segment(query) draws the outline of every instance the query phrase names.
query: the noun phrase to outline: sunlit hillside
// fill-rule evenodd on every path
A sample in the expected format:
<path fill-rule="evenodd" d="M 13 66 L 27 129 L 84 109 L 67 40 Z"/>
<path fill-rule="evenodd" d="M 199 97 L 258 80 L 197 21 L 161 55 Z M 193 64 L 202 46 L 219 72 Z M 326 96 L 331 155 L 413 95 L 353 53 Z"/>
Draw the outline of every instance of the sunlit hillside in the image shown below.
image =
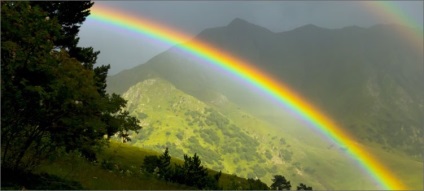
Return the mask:
<path fill-rule="evenodd" d="M 206 166 L 215 170 L 221 170 L 226 173 L 239 175 L 248 178 L 259 178 L 270 185 L 273 174 L 283 174 L 295 183 L 306 182 L 315 188 L 322 189 L 332 189 L 340 187 L 347 187 L 357 189 L 377 189 L 366 175 L 359 179 L 363 172 L 359 170 L 357 165 L 347 153 L 348 148 L 339 147 L 330 143 L 322 137 L 312 133 L 311 129 L 289 117 L 279 119 L 285 121 L 284 125 L 278 126 L 264 121 L 245 112 L 222 96 L 208 104 L 182 92 L 166 81 L 158 78 L 152 78 L 139 83 L 129 89 L 123 96 L 128 102 L 128 109 L 132 115 L 137 116 L 142 119 L 143 131 L 132 135 L 133 142 L 128 143 L 138 147 L 153 149 L 159 152 L 168 147 L 172 156 L 182 159 L 183 153 L 196 153 L 203 158 Z M 388 157 L 383 159 L 390 165 L 409 164 L 397 172 L 402 178 L 410 180 L 406 183 L 414 188 L 420 188 L 420 179 L 422 175 L 418 170 L 423 165 L 408 157 L 400 156 L 396 153 L 389 153 L 376 146 L 368 147 L 364 147 Z M 337 180 L 340 176 L 352 177 L 343 181 Z M 355 177 L 356 181 L 349 181 Z"/>
<path fill-rule="evenodd" d="M 146 132 L 136 136 L 136 146 L 161 149 L 167 146 L 178 156 L 185 152 L 196 152 L 206 156 L 208 166 L 230 173 L 240 174 L 246 177 L 264 177 L 269 181 L 272 173 L 287 172 L 287 176 L 295 181 L 306 179 L 316 188 L 329 189 L 344 187 L 359 189 L 376 189 L 368 177 L 362 175 L 355 163 L 344 153 L 348 148 L 336 145 L 326 138 L 320 136 L 319 131 L 279 103 L 269 98 L 261 90 L 248 85 L 241 80 L 204 62 L 188 57 L 177 46 L 151 59 L 146 63 L 108 78 L 109 91 L 121 93 L 129 102 L 128 109 L 135 116 L 140 116 L 146 128 Z M 417 85 L 420 78 L 424 76 L 419 64 L 424 58 L 415 52 L 408 51 L 408 46 L 393 32 L 380 33 L 400 26 L 381 25 L 369 28 L 351 27 L 330 30 L 312 25 L 308 25 L 288 32 L 275 33 L 237 18 L 227 26 L 205 30 L 196 37 L 239 56 L 284 82 L 330 116 L 344 128 L 355 135 L 354 138 L 366 148 L 375 151 L 377 156 L 389 155 L 382 158 L 383 163 L 396 166 L 410 164 L 410 170 L 423 165 L 419 160 L 422 145 L 421 132 L 422 121 L 418 116 L 423 114 L 423 91 Z M 408 185 L 415 188 L 421 188 L 419 177 L 423 176 L 418 167 L 412 174 L 403 173 L 405 168 L 394 167 L 400 176 L 410 176 Z M 208 107 L 222 115 L 221 124 L 205 124 L 210 116 Z M 348 178 L 342 180 L 335 178 L 342 176 L 360 177 L 364 178 L 353 182 Z M 240 129 L 242 133 L 226 134 L 225 130 Z M 236 139 L 235 135 L 240 136 L 245 134 L 249 139 Z M 236 145 L 241 145 L 248 145 L 249 150 L 243 150 Z M 229 151 L 222 146 L 233 146 Z M 288 144 L 279 142 L 282 137 Z M 400 47 L 406 47 L 400 51 L 395 51 Z M 393 140 L 394 135 L 402 138 Z"/>

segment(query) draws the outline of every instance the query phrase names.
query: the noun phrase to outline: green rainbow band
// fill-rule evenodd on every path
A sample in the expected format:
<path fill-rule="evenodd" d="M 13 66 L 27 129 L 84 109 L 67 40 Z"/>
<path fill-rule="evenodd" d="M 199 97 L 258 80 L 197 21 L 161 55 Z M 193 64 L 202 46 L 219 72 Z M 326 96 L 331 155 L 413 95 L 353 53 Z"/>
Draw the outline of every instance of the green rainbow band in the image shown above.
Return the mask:
<path fill-rule="evenodd" d="M 348 154 L 358 162 L 363 169 L 384 189 L 406 189 L 402 183 L 387 169 L 378 161 L 360 144 L 354 141 L 353 137 L 344 130 L 336 125 L 336 123 L 309 103 L 286 85 L 270 78 L 252 65 L 247 62 L 219 50 L 203 42 L 193 40 L 187 43 L 181 44 L 178 48 L 183 50 L 237 76 L 271 96 L 285 106 L 289 108 L 317 128 L 321 133 L 335 141 L 339 146 L 348 147 Z M 160 41 L 172 44 L 177 43 L 181 43 L 181 40 L 189 39 L 187 35 L 180 33 L 175 30 L 164 27 L 156 23 L 129 15 L 122 12 L 104 7 L 95 6 L 92 10 L 92 14 L 89 18 L 108 25 L 128 30 L 153 38 Z"/>

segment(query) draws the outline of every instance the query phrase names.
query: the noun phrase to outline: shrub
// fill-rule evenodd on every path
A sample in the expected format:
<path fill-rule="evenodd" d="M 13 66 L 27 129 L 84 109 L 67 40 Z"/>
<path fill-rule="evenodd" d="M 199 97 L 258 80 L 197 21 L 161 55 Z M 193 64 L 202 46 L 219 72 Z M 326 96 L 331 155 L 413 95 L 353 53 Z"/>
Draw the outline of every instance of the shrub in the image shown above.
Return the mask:
<path fill-rule="evenodd" d="M 142 163 L 141 169 L 143 172 L 152 173 L 154 172 L 155 168 L 157 168 L 159 166 L 160 162 L 159 158 L 157 156 L 153 155 L 149 156 L 146 156 L 143 161 L 143 165 Z"/>
<path fill-rule="evenodd" d="M 265 155 L 269 160 L 272 158 L 272 155 L 269 150 L 266 150 Z"/>
<path fill-rule="evenodd" d="M 104 169 L 112 171 L 114 166 L 114 165 L 113 161 L 111 161 L 103 159 L 101 163 L 101 167 Z"/>
<path fill-rule="evenodd" d="M 176 137 L 180 140 L 184 139 L 183 138 L 183 133 L 182 132 L 178 132 L 176 135 Z"/>

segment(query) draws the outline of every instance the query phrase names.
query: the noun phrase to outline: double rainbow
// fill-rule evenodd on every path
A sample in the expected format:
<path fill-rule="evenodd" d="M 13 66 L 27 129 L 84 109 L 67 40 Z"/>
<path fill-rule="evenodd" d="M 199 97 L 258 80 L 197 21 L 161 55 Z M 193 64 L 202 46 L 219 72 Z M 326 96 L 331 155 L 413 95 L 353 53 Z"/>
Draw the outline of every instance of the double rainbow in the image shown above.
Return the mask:
<path fill-rule="evenodd" d="M 279 102 L 313 125 L 323 134 L 337 143 L 340 147 L 348 147 L 348 152 L 350 156 L 357 161 L 360 165 L 373 179 L 383 189 L 398 190 L 407 188 L 384 166 L 362 147 L 354 141 L 353 137 L 341 128 L 333 121 L 319 110 L 309 103 L 286 85 L 280 82 L 275 81 L 249 63 L 239 58 L 236 58 L 227 53 L 200 41 L 193 40 L 188 43 L 180 44 L 178 48 L 190 54 L 203 60 L 207 63 L 220 68 L 236 76 L 259 89 Z M 167 28 L 157 23 L 137 17 L 132 16 L 123 12 L 105 7 L 94 6 L 91 11 L 90 19 L 118 28 L 134 32 L 141 35 L 147 36 L 158 41 L 173 44 L 180 43 L 182 40 L 189 39 L 189 36 L 183 34 L 174 29 Z"/>

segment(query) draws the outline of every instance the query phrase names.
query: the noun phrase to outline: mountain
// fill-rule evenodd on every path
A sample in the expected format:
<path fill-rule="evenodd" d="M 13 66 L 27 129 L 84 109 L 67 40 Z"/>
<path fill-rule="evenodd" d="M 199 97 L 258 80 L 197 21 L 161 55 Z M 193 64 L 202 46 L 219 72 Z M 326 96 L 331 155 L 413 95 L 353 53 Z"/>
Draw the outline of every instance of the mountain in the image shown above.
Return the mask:
<path fill-rule="evenodd" d="M 108 91 L 123 94 L 128 101 L 128 108 L 132 114 L 142 119 L 145 129 L 138 136 L 134 136 L 134 145 L 159 150 L 168 145 L 172 153 L 177 157 L 186 152 L 199 152 L 205 160 L 205 164 L 212 169 L 268 180 L 271 174 L 281 172 L 296 182 L 307 182 L 315 188 L 328 189 L 345 188 L 366 189 L 375 188 L 367 183 L 367 177 L 358 180 L 359 175 L 352 164 L 346 160 L 342 150 L 349 148 L 339 148 L 327 144 L 318 137 L 299 120 L 274 102 L 270 101 L 254 88 L 246 85 L 244 81 L 195 57 L 183 52 L 176 46 L 154 57 L 146 63 L 108 78 Z M 422 132 L 423 96 L 422 80 L 423 76 L 422 64 L 423 56 L 420 51 L 406 43 L 398 31 L 407 29 L 400 26 L 388 25 L 380 25 L 368 28 L 354 27 L 347 27 L 340 29 L 327 29 L 312 25 L 308 25 L 291 31 L 276 33 L 237 18 L 227 26 L 204 30 L 195 38 L 214 46 L 225 52 L 248 61 L 274 78 L 288 85 L 357 137 L 359 142 L 394 170 L 396 174 L 415 188 L 420 189 L 422 163 L 411 160 L 404 152 L 412 156 L 419 156 L 423 146 Z M 210 116 L 209 109 L 214 111 L 224 127 L 220 129 L 218 123 L 205 127 L 206 121 Z M 224 153 L 226 142 L 234 148 L 234 152 Z M 278 143 L 283 137 L 290 146 L 290 150 Z M 288 154 L 292 157 L 290 161 L 283 157 Z M 237 138 L 231 139 L 232 135 L 241 135 Z M 224 129 L 233 133 L 224 134 Z M 242 146 L 254 143 L 249 147 Z"/>
<path fill-rule="evenodd" d="M 167 81 L 160 78 L 150 78 L 138 83 L 121 95 L 127 100 L 127 108 L 131 115 L 136 116 L 142 121 L 143 130 L 138 134 L 131 134 L 132 141 L 128 144 L 146 149 L 150 149 L 160 152 L 168 147 L 172 157 L 183 158 L 183 154 L 196 153 L 202 158 L 202 164 L 211 169 L 248 178 L 258 178 L 270 185 L 273 174 L 282 174 L 294 184 L 306 183 L 316 189 L 335 189 L 340 188 L 361 189 L 377 189 L 373 182 L 358 169 L 346 155 L 347 148 L 342 148 L 324 141 L 320 141 L 320 137 L 309 130 L 296 124 L 289 119 L 285 119 L 285 127 L 277 127 L 247 113 L 231 102 L 223 95 L 216 96 L 215 100 L 208 104 L 183 92 Z M 402 164 L 402 168 L 396 168 L 396 174 L 414 188 L 419 188 L 420 176 L 415 171 L 420 168 L 420 163 L 394 153 L 387 153 L 381 149 L 369 147 L 368 149 L 386 158 L 385 162 L 389 165 L 397 165 Z"/>
<path fill-rule="evenodd" d="M 234 19 L 228 26 L 206 29 L 193 39 L 205 42 L 246 61 L 295 90 L 329 116 L 355 135 L 362 141 L 380 144 L 389 151 L 395 148 L 419 157 L 424 147 L 423 133 L 424 121 L 422 117 L 424 113 L 423 62 L 422 46 L 413 47 L 405 39 L 402 31 L 411 31 L 412 29 L 395 25 L 377 25 L 369 28 L 349 27 L 338 29 L 327 29 L 312 25 L 307 25 L 290 31 L 275 33 L 241 19 Z M 255 115 L 273 122 L 277 125 L 284 125 L 281 118 L 281 107 L 263 99 L 263 95 L 254 88 L 244 85 L 241 80 L 192 56 L 182 53 L 176 46 L 151 59 L 146 63 L 108 78 L 108 92 L 123 93 L 140 81 L 154 77 L 160 77 L 172 83 L 177 88 L 207 103 L 222 95 L 242 108 Z"/>
<path fill-rule="evenodd" d="M 165 80 L 158 78 L 151 78 L 138 83 L 122 95 L 128 102 L 127 107 L 131 114 L 142 120 L 143 133 L 131 135 L 133 140 L 130 144 L 144 148 L 158 150 L 162 150 L 168 147 L 172 156 L 182 158 L 185 153 L 197 153 L 202 159 L 205 165 L 213 169 L 235 174 L 251 178 L 259 178 L 271 181 L 271 173 L 284 168 L 275 166 L 281 163 L 282 158 L 272 151 L 272 147 L 261 140 L 263 137 L 256 127 L 264 127 L 268 125 L 248 114 L 234 108 L 228 109 L 230 107 L 235 107 L 222 95 L 213 102 L 227 106 L 227 110 L 233 113 L 225 113 L 225 110 L 206 104 L 192 96 L 186 94 Z M 292 149 L 276 145 L 271 146 L 288 153 L 286 157 L 292 158 Z M 274 141 L 285 139 L 281 136 L 275 136 Z M 284 142 L 291 143 L 291 138 Z M 293 165 L 286 164 L 285 167 Z"/>

